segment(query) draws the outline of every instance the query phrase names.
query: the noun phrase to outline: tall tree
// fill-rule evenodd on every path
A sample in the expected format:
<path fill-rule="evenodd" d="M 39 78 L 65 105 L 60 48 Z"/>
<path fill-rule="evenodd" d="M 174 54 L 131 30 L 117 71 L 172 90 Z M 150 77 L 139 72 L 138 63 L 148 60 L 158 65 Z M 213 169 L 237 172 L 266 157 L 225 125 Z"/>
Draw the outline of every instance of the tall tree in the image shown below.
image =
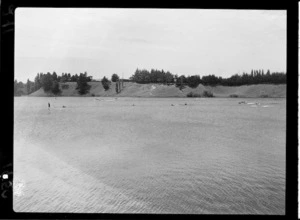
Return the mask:
<path fill-rule="evenodd" d="M 116 84 L 116 93 L 120 93 L 119 92 L 118 82 L 116 82 L 115 86 Z"/>
<path fill-rule="evenodd" d="M 89 91 L 91 87 L 87 82 L 88 82 L 88 78 L 86 74 L 83 74 L 81 72 L 77 81 L 77 85 L 78 93 L 82 95 L 83 95 L 89 92 Z"/>
<path fill-rule="evenodd" d="M 31 89 L 30 81 L 31 80 L 27 79 L 26 87 L 27 91 L 27 94 L 30 94 L 30 87 Z"/>
<path fill-rule="evenodd" d="M 110 81 L 104 76 L 101 81 L 102 84 L 106 92 L 109 88 L 110 86 Z"/>
<path fill-rule="evenodd" d="M 40 75 L 39 72 L 35 78 L 34 82 L 35 90 L 36 91 L 41 88 L 41 84 Z"/>
<path fill-rule="evenodd" d="M 43 78 L 41 84 L 45 92 L 50 92 L 52 88 L 53 84 L 53 80 L 52 75 L 48 72 Z"/>
<path fill-rule="evenodd" d="M 53 80 L 56 81 L 57 81 L 57 75 L 55 71 L 54 71 L 52 75 Z"/>
<path fill-rule="evenodd" d="M 169 86 L 169 84 L 174 83 L 174 77 L 168 70 L 165 75 L 165 81 Z"/>
<path fill-rule="evenodd" d="M 113 75 L 112 73 L 111 80 L 113 82 L 117 82 L 119 80 L 119 76 L 115 73 Z"/>
<path fill-rule="evenodd" d="M 77 82 L 79 78 L 78 74 L 76 72 L 75 77 L 75 81 Z"/>
<path fill-rule="evenodd" d="M 195 75 L 187 77 L 187 82 L 189 87 L 194 88 L 195 88 L 200 84 L 201 80 L 199 75 Z M 218 79 L 214 80 L 217 81 L 217 80 Z"/>
<path fill-rule="evenodd" d="M 60 80 L 61 83 L 64 83 L 68 81 L 67 72 L 66 74 L 64 73 L 63 72 Z"/>
<path fill-rule="evenodd" d="M 59 84 L 56 80 L 53 82 L 53 86 L 51 90 L 53 94 L 58 95 L 62 92 L 61 91 L 59 87 Z"/>

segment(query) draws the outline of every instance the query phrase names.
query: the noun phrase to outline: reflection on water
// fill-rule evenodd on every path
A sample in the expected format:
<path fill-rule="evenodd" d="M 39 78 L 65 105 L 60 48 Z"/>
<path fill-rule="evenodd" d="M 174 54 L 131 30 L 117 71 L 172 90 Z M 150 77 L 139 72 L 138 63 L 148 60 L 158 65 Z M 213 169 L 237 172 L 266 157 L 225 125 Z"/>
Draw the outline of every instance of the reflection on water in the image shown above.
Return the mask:
<path fill-rule="evenodd" d="M 218 99 L 142 98 L 50 98 L 16 97 L 14 104 L 14 210 L 22 212 L 82 212 L 130 213 L 247 214 L 285 214 L 285 99 L 264 99 L 248 100 L 261 103 L 257 108 L 252 108 L 250 104 L 239 104 L 240 99 Z M 52 104 L 49 112 L 47 107 L 48 102 Z"/>

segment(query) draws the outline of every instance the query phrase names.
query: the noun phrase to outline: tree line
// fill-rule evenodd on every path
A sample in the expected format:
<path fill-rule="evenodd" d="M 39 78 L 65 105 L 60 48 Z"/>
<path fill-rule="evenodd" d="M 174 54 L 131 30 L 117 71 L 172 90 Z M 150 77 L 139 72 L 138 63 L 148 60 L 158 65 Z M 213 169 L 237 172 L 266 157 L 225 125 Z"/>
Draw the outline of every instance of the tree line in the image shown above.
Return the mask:
<path fill-rule="evenodd" d="M 129 78 L 136 83 L 143 83 L 145 84 L 150 83 L 173 84 L 182 89 L 184 86 L 188 86 L 194 88 L 200 84 L 214 86 L 218 85 L 229 86 L 236 86 L 256 84 L 286 84 L 286 74 L 283 72 L 270 72 L 269 69 L 265 74 L 263 70 L 251 70 L 251 73 L 247 73 L 245 72 L 241 75 L 236 74 L 228 78 L 224 78 L 213 75 L 208 75 L 200 77 L 200 75 L 185 76 L 185 75 L 178 76 L 177 74 L 173 74 L 168 71 L 166 72 L 163 70 L 156 70 L 152 69 L 149 71 L 145 69 L 137 69 L 134 74 Z"/>
<path fill-rule="evenodd" d="M 166 71 L 162 70 L 151 69 L 151 71 L 145 70 L 147 69 L 141 69 L 143 70 L 136 69 L 135 73 L 130 77 L 131 80 L 137 83 L 158 83 L 169 84 L 174 83 L 174 75 L 169 72 L 170 71 L 164 72 Z"/>
<path fill-rule="evenodd" d="M 66 82 L 76 82 L 77 84 L 76 90 L 78 90 L 78 94 L 83 95 L 88 93 L 91 87 L 87 82 L 95 81 L 92 76 L 88 76 L 87 72 L 72 75 L 69 73 L 62 73 L 60 77 L 56 72 L 51 73 L 49 72 L 45 74 L 43 73 L 38 73 L 34 79 L 34 81 L 27 80 L 25 84 L 20 81 L 14 80 L 14 94 L 17 96 L 29 94 L 33 93 L 41 88 L 47 93 L 52 93 L 55 95 L 60 95 L 63 89 L 67 89 L 69 86 Z M 123 80 L 120 80 L 120 78 L 115 72 L 111 77 L 111 81 L 110 80 L 104 76 L 101 80 L 101 82 L 105 90 L 109 89 L 111 85 L 111 82 L 117 82 L 116 85 L 116 92 L 119 93 L 123 87 Z"/>
<path fill-rule="evenodd" d="M 67 73 L 63 73 L 59 77 L 55 71 L 51 74 L 52 73 L 48 72 L 46 74 L 42 73 L 38 73 L 34 79 L 34 81 L 27 80 L 25 84 L 16 80 L 14 82 L 14 93 L 15 95 L 19 95 L 30 94 L 40 89 L 41 87 L 47 93 L 54 93 L 52 94 L 57 95 L 61 94 L 62 90 L 62 89 L 66 89 L 69 85 L 64 85 L 60 86 L 60 83 L 71 82 L 75 82 L 77 83 L 77 87 L 78 93 L 82 95 L 88 93 L 86 92 L 90 89 L 90 85 L 88 85 L 88 82 L 92 81 L 92 76 L 87 76 L 87 72 L 73 75 Z"/>
<path fill-rule="evenodd" d="M 249 73 L 243 72 L 242 75 L 235 74 L 227 78 L 218 77 L 214 75 L 208 75 L 200 77 L 200 75 L 195 75 L 189 76 L 173 74 L 168 71 L 153 69 L 149 71 L 145 69 L 136 69 L 135 73 L 128 79 L 120 80 L 120 77 L 115 73 L 111 75 L 111 80 L 104 76 L 101 80 L 101 82 L 105 90 L 109 90 L 111 86 L 111 82 L 115 82 L 115 89 L 118 94 L 123 90 L 123 82 L 128 82 L 128 81 L 145 84 L 150 83 L 157 83 L 169 85 L 175 84 L 180 90 L 187 86 L 194 88 L 200 84 L 214 86 L 220 85 L 227 86 L 236 86 L 256 84 L 286 84 L 286 74 L 283 72 L 271 72 L 268 69 L 266 73 L 262 70 L 253 70 Z M 38 73 L 32 82 L 28 79 L 26 83 L 14 81 L 14 95 L 23 95 L 32 93 L 42 88 L 46 92 L 50 92 L 56 95 L 61 94 L 62 90 L 68 88 L 67 82 L 76 82 L 78 93 L 81 95 L 88 93 L 91 87 L 87 82 L 95 81 L 92 76 L 88 76 L 87 72 L 72 75 L 69 73 L 63 73 L 59 76 L 54 71 L 51 75 L 50 71 L 47 73 Z"/>

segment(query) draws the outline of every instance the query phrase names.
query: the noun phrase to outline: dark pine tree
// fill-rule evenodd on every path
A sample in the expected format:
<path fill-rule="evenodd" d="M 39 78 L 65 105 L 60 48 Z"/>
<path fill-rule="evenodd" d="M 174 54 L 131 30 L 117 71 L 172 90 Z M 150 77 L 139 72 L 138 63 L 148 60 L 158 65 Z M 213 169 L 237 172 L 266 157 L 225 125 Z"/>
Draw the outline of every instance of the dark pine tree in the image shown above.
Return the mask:
<path fill-rule="evenodd" d="M 110 81 L 104 76 L 101 81 L 102 84 L 106 92 L 109 88 L 110 86 Z"/>
<path fill-rule="evenodd" d="M 84 74 L 80 73 L 80 74 L 77 81 L 77 86 L 78 92 L 80 95 L 84 95 L 84 94 L 88 93 L 91 87 L 87 82 L 88 82 L 88 78 L 86 74 Z"/>

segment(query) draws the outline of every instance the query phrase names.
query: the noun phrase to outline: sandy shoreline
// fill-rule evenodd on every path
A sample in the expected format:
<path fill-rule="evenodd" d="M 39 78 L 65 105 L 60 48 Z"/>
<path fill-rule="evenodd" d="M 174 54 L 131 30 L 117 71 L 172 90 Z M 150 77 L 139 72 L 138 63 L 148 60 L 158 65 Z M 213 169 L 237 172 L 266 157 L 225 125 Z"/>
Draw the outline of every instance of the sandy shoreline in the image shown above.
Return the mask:
<path fill-rule="evenodd" d="M 131 213 L 135 210 L 142 210 L 145 212 L 154 212 L 154 210 L 147 208 L 147 204 L 136 200 L 114 188 L 107 185 L 87 174 L 81 171 L 52 154 L 48 152 L 40 146 L 18 141 L 14 143 L 15 155 L 14 160 L 19 162 L 15 163 L 14 172 L 15 176 L 14 183 L 14 202 L 13 209 L 17 212 L 69 212 L 84 213 L 88 212 L 107 213 Z M 111 198 L 117 199 L 121 205 L 116 204 Z M 26 169 L 18 166 L 19 165 L 26 165 Z M 25 150 L 31 153 L 29 154 L 24 153 Z"/>

